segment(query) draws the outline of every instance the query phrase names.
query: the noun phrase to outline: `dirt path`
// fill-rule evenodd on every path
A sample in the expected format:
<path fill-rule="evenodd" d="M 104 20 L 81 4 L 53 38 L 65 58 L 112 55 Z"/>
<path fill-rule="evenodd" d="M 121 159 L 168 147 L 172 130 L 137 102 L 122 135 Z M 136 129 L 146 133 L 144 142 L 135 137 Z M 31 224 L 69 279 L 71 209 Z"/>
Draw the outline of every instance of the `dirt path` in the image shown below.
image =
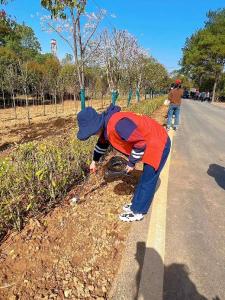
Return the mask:
<path fill-rule="evenodd" d="M 73 189 L 59 207 L 55 208 L 51 213 L 38 219 L 32 219 L 20 234 L 12 233 L 0 247 L 0 300 L 53 299 L 107 299 L 115 275 L 118 269 L 128 233 L 130 225 L 119 221 L 118 216 L 124 203 L 129 202 L 141 172 L 136 170 L 133 178 L 128 181 L 120 180 L 112 182 L 105 182 L 102 178 L 103 169 L 98 175 L 92 176 L 81 186 Z M 163 125 L 167 107 L 162 107 L 151 116 Z M 81 202 L 71 207 L 69 200 L 75 195 L 84 196 Z"/>

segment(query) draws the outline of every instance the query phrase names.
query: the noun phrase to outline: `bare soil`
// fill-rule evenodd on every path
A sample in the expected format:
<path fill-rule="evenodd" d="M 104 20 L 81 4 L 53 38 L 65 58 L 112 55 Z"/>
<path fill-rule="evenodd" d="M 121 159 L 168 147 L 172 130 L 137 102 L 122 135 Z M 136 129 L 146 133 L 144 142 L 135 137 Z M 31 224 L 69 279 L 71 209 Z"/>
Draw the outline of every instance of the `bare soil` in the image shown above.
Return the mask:
<path fill-rule="evenodd" d="M 130 201 L 141 172 L 141 165 L 134 173 L 131 179 L 121 179 L 111 182 L 107 182 L 103 179 L 103 175 L 105 166 L 101 166 L 97 174 L 91 176 L 79 186 L 74 187 L 60 205 L 47 215 L 31 220 L 20 233 L 11 232 L 0 247 L 0 300 L 55 299 L 107 299 L 115 275 L 118 269 L 129 231 L 130 225 L 119 221 L 118 215 L 121 211 L 122 205 Z M 163 125 L 167 109 L 164 105 L 151 116 Z M 80 200 L 74 205 L 70 200 L 75 197 Z M 51 128 L 57 128 L 57 124 L 52 121 Z M 63 130 L 64 124 L 62 124 L 61 133 L 64 134 Z M 110 156 L 116 154 L 111 152 Z"/>
<path fill-rule="evenodd" d="M 16 145 L 22 143 L 35 140 L 41 140 L 48 137 L 53 138 L 56 136 L 67 135 L 75 127 L 75 119 L 79 106 L 75 107 L 73 101 L 64 101 L 64 110 L 62 110 L 62 106 L 58 104 L 57 115 L 55 113 L 55 109 L 54 105 L 50 105 L 46 106 L 46 116 L 42 115 L 43 106 L 38 106 L 30 107 L 31 123 L 29 126 L 26 119 L 26 107 L 18 107 L 17 111 L 18 119 L 13 118 L 14 114 L 13 109 L 0 109 L 0 155 L 3 156 L 7 155 L 12 148 Z M 109 105 L 109 100 L 105 99 L 103 104 L 101 100 L 88 101 L 87 105 L 92 106 L 98 110 L 102 110 L 102 103 L 104 108 Z M 126 101 L 124 100 L 120 100 L 118 105 L 124 106 Z"/>

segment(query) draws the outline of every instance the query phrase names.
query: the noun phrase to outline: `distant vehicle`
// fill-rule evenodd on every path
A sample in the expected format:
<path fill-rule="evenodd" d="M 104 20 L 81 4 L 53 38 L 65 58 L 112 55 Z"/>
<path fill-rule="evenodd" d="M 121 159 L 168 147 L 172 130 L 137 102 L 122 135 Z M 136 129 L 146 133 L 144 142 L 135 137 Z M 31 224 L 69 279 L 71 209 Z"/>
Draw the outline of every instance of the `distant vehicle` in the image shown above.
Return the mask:
<path fill-rule="evenodd" d="M 185 99 L 189 99 L 190 95 L 188 90 L 185 90 L 183 94 L 183 98 Z"/>
<path fill-rule="evenodd" d="M 190 92 L 189 97 L 191 99 L 198 100 L 195 98 L 198 98 L 197 94 L 198 92 L 199 91 L 195 88 L 190 88 Z"/>
<path fill-rule="evenodd" d="M 199 96 L 199 100 L 201 100 L 201 102 L 205 101 L 206 99 L 206 92 L 201 92 Z"/>

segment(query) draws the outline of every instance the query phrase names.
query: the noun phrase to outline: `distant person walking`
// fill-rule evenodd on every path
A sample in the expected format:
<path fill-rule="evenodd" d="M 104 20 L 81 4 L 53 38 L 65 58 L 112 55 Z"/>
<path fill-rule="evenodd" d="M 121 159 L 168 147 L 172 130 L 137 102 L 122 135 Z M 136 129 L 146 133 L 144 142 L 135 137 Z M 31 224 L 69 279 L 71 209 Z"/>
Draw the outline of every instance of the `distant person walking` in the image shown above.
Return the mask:
<path fill-rule="evenodd" d="M 209 102 L 210 100 L 210 93 L 211 92 L 207 91 L 205 100 Z"/>
<path fill-rule="evenodd" d="M 199 90 L 196 90 L 195 96 L 195 100 L 199 100 L 200 93 Z"/>
<path fill-rule="evenodd" d="M 168 98 L 170 102 L 168 113 L 167 130 L 170 130 L 172 123 L 172 119 L 174 113 L 175 116 L 175 122 L 173 128 L 175 130 L 177 130 L 179 123 L 180 110 L 181 100 L 182 97 L 184 92 L 181 86 L 181 79 L 180 81 L 179 79 L 175 81 L 174 89 L 169 92 Z"/>

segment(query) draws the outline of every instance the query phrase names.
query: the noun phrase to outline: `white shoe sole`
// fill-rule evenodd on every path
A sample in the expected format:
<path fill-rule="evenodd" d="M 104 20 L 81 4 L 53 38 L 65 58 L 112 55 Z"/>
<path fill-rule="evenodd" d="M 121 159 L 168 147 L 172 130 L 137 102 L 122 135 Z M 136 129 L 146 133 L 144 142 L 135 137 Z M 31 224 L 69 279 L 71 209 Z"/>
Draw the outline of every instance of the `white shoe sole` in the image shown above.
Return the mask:
<path fill-rule="evenodd" d="M 131 207 L 131 203 L 129 204 L 127 204 L 122 207 L 124 208 L 122 208 L 124 212 L 130 212 L 131 211 L 130 207 Z M 126 206 L 130 205 L 129 207 Z"/>
<path fill-rule="evenodd" d="M 129 218 L 122 215 L 121 216 L 120 214 L 119 219 L 124 222 L 129 222 L 140 221 L 145 217 L 143 215 L 137 216 L 133 218 Z"/>

